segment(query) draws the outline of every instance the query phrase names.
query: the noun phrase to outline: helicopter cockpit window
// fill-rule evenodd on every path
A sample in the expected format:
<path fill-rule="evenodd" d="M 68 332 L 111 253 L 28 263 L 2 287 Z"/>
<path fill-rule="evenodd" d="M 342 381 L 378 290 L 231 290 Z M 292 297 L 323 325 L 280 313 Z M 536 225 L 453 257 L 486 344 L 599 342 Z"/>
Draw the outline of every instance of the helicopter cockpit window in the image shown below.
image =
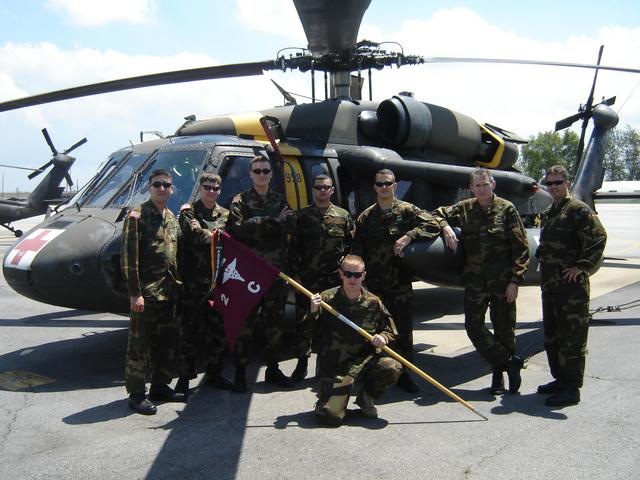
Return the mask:
<path fill-rule="evenodd" d="M 225 160 L 222 172 L 223 183 L 220 195 L 218 199 L 218 204 L 226 208 L 228 208 L 235 195 L 243 191 L 247 190 L 252 187 L 252 182 L 249 176 L 249 163 L 252 157 L 244 156 L 228 156 Z"/>
<path fill-rule="evenodd" d="M 112 206 L 123 206 L 127 204 L 132 207 L 139 205 L 148 199 L 148 179 L 151 172 L 158 169 L 163 169 L 170 172 L 173 180 L 173 192 L 167 205 L 170 210 L 177 214 L 181 205 L 189 201 L 195 187 L 196 179 L 208 154 L 207 150 L 192 150 L 188 151 L 169 151 L 159 152 L 137 180 L 134 193 L 128 203 L 129 190 L 122 192 L 114 201 Z"/>
<path fill-rule="evenodd" d="M 148 154 L 137 154 L 129 157 L 126 162 L 119 166 L 115 174 L 111 174 L 111 169 L 105 171 L 101 176 L 103 179 L 108 178 L 108 180 L 102 184 L 97 192 L 94 192 L 93 196 L 86 206 L 89 207 L 99 208 L 104 207 L 111 198 L 120 190 L 123 185 L 127 183 L 136 171 L 148 157 Z"/>

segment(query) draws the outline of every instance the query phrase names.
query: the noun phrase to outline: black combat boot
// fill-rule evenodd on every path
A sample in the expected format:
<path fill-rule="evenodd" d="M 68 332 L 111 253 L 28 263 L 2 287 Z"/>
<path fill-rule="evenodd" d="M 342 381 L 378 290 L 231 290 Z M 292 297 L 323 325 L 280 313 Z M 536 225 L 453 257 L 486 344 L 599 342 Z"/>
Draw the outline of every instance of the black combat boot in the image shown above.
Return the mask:
<path fill-rule="evenodd" d="M 287 377 L 280 369 L 277 362 L 269 362 L 266 369 L 265 374 L 265 382 L 268 383 L 285 388 L 291 388 L 293 385 L 291 378 Z"/>
<path fill-rule="evenodd" d="M 308 359 L 305 355 L 305 357 L 299 357 L 298 362 L 291 376 L 291 380 L 295 383 L 299 382 L 305 379 L 308 372 Z"/>
<path fill-rule="evenodd" d="M 560 392 L 562 389 L 561 383 L 557 380 L 554 380 L 546 384 L 540 385 L 537 388 L 537 394 L 552 394 Z"/>
<path fill-rule="evenodd" d="M 157 413 L 157 407 L 150 401 L 149 401 L 144 393 L 139 394 L 135 394 L 131 393 L 129 397 L 128 402 L 129 408 L 137 413 L 144 415 L 153 415 Z"/>
<path fill-rule="evenodd" d="M 232 385 L 231 390 L 236 393 L 244 393 L 247 391 L 247 387 L 246 372 L 245 367 L 241 366 L 236 366 L 234 380 Z"/>
<path fill-rule="evenodd" d="M 186 394 L 174 391 L 169 385 L 163 384 L 152 384 L 149 393 L 149 399 L 155 401 L 161 401 L 175 403 L 186 403 Z"/>
<path fill-rule="evenodd" d="M 175 392 L 178 393 L 184 394 L 185 396 L 189 394 L 189 378 L 185 376 L 180 376 L 178 380 L 174 389 Z"/>
<path fill-rule="evenodd" d="M 417 384 L 409 374 L 408 370 L 403 370 L 398 378 L 397 382 L 397 386 L 405 391 L 409 393 L 415 393 L 419 392 L 419 387 Z"/>
<path fill-rule="evenodd" d="M 580 392 L 579 388 L 575 387 L 563 387 L 562 389 L 550 397 L 545 402 L 547 406 L 554 407 L 560 407 L 574 405 L 578 404 L 580 401 Z"/>
<path fill-rule="evenodd" d="M 521 385 L 522 380 L 520 370 L 523 368 L 524 364 L 523 360 L 519 357 L 513 354 L 509 360 L 507 367 L 507 372 L 509 383 L 509 393 L 517 393 Z"/>
<path fill-rule="evenodd" d="M 499 370 L 500 371 L 493 371 L 492 376 L 492 382 L 489 391 L 490 394 L 495 396 L 505 394 L 505 389 L 503 371 Z"/>
<path fill-rule="evenodd" d="M 216 369 L 214 370 L 209 370 L 206 375 L 205 384 L 214 388 L 224 390 L 233 390 L 233 383 L 228 379 L 222 375 L 220 369 Z"/>

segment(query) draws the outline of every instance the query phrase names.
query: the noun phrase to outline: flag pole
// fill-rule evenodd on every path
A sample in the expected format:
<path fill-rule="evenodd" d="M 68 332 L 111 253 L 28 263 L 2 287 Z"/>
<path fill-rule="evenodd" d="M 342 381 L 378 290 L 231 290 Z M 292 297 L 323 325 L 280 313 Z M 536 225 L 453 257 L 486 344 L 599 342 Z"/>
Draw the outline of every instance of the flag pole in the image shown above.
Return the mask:
<path fill-rule="evenodd" d="M 385 345 L 382 350 L 392 358 L 399 362 L 454 400 L 460 403 L 468 409 L 485 420 L 489 420 L 474 407 L 459 396 L 444 386 L 410 362 Z M 323 300 L 320 306 L 352 328 L 369 341 L 372 339 L 372 335 L 341 314 Z M 284 273 L 280 272 L 279 277 L 300 292 L 310 298 L 314 294 L 296 281 Z"/>

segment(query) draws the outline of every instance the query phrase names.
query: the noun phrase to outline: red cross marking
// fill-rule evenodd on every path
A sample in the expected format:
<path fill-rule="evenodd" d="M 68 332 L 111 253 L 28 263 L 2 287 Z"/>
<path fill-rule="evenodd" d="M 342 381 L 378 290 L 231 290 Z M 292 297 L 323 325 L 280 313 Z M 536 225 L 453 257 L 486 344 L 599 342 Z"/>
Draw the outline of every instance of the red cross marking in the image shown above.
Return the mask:
<path fill-rule="evenodd" d="M 42 247 L 49 242 L 43 238 L 50 233 L 50 230 L 42 230 L 36 237 L 24 240 L 16 247 L 17 251 L 11 262 L 12 265 L 17 265 L 25 254 L 31 251 L 38 252 Z"/>

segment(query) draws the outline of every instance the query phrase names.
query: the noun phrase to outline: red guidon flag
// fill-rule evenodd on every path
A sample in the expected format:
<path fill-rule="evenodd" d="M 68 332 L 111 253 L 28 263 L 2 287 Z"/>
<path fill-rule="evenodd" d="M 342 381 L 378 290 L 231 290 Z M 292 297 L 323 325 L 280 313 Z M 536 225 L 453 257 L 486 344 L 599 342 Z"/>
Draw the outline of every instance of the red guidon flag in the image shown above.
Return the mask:
<path fill-rule="evenodd" d="M 221 313 L 225 331 L 230 350 L 233 351 L 237 338 L 241 331 L 246 319 L 279 275 L 280 271 L 226 233 L 217 231 L 212 243 L 213 257 L 212 263 L 216 266 L 215 285 L 211 296 L 210 305 Z"/>

